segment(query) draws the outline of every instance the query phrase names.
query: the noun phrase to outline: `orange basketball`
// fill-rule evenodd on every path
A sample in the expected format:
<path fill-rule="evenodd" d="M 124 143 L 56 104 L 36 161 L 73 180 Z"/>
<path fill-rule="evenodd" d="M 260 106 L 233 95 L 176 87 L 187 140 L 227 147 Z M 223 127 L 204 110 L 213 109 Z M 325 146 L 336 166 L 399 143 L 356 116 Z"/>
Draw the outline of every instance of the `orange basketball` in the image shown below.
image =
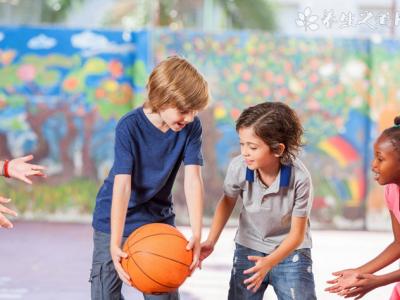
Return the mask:
<path fill-rule="evenodd" d="M 123 269 L 129 274 L 133 286 L 145 293 L 162 293 L 174 291 L 182 284 L 190 273 L 189 268 L 192 262 L 192 251 L 185 250 L 188 242 L 185 238 L 176 228 L 170 225 L 159 223 L 152 223 L 141 227 L 134 231 L 127 239 L 123 247 L 123 251 L 129 256 L 121 261 Z"/>

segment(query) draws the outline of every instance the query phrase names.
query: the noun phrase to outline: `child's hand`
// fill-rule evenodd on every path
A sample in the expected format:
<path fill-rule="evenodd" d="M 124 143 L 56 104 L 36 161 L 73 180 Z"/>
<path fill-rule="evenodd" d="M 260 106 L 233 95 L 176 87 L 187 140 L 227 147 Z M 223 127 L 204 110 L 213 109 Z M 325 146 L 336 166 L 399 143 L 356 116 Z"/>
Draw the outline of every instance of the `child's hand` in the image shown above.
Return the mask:
<path fill-rule="evenodd" d="M 29 184 L 32 184 L 32 181 L 27 177 L 32 176 L 40 176 L 45 177 L 45 174 L 43 172 L 45 169 L 45 167 L 38 165 L 31 164 L 27 163 L 29 161 L 33 159 L 33 155 L 29 155 L 24 157 L 14 159 L 8 162 L 8 173 L 10 177 L 21 180 L 22 181 Z"/>
<path fill-rule="evenodd" d="M 345 287 L 347 292 L 341 296 L 345 296 L 345 298 L 354 297 L 355 297 L 355 300 L 362 298 L 365 294 L 374 289 L 382 285 L 380 282 L 380 276 L 378 276 L 371 274 L 359 274 L 357 277 L 358 281 L 355 283 L 351 285 L 349 285 Z"/>
<path fill-rule="evenodd" d="M 117 246 L 110 246 L 110 251 L 113 263 L 116 270 L 120 279 L 125 283 L 130 286 L 131 286 L 130 277 L 124 270 L 122 267 L 121 263 L 121 259 L 123 258 L 127 258 L 128 254 L 124 252 Z"/>
<path fill-rule="evenodd" d="M 200 256 L 200 243 L 199 239 L 192 237 L 187 245 L 186 249 L 188 250 L 192 250 L 193 252 L 193 259 L 192 263 L 190 267 L 191 272 L 190 276 L 193 273 L 195 269 L 199 266 L 200 262 L 199 258 Z"/>
<path fill-rule="evenodd" d="M 332 273 L 333 275 L 337 277 L 331 280 L 327 281 L 328 284 L 332 284 L 333 285 L 325 289 L 325 291 L 327 291 L 331 293 L 337 293 L 340 295 L 345 295 L 346 293 L 347 286 L 350 286 L 358 281 L 357 276 L 359 275 L 359 271 L 355 269 L 345 269 L 347 270 L 343 270 Z"/>
<path fill-rule="evenodd" d="M 254 273 L 251 277 L 245 280 L 244 282 L 247 286 L 247 290 L 252 289 L 253 292 L 256 292 L 260 286 L 266 275 L 270 270 L 271 268 L 268 263 L 268 261 L 265 257 L 253 256 L 248 256 L 248 260 L 253 261 L 255 262 L 255 266 L 244 271 L 243 273 L 246 274 Z"/>
<path fill-rule="evenodd" d="M 8 214 L 13 216 L 17 216 L 17 213 L 14 211 L 0 204 L 0 228 L 13 228 L 13 224 L 2 214 Z M 7 199 L 3 197 L 0 196 L 0 203 L 7 203 L 11 201 L 11 199 Z"/>
<path fill-rule="evenodd" d="M 212 253 L 214 249 L 214 243 L 208 240 L 207 240 L 202 243 L 201 244 L 200 259 L 200 263 Z"/>

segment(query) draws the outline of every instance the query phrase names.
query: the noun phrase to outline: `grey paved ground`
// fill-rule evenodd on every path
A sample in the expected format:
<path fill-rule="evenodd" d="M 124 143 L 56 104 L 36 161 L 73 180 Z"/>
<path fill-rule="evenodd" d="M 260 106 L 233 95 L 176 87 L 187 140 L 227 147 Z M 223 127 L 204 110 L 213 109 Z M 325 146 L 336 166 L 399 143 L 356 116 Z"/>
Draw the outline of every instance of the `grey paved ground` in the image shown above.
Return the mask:
<path fill-rule="evenodd" d="M 89 299 L 89 291 L 88 274 L 90 267 L 92 244 L 91 229 L 90 225 L 30 222 L 16 222 L 14 230 L 0 230 L 0 299 L 47 300 L 84 300 Z M 313 255 L 318 299 L 327 300 L 340 298 L 334 295 L 330 295 L 324 292 L 325 281 L 330 278 L 330 272 L 346 267 L 355 266 L 374 256 L 391 241 L 391 233 L 350 232 L 328 231 L 313 231 L 314 244 Z M 184 284 L 181 289 L 181 300 L 213 300 L 226 299 L 233 248 L 233 242 L 234 228 L 224 231 L 214 253 L 205 263 L 202 271 L 197 271 Z M 391 291 L 391 285 L 372 292 L 363 299 L 376 300 L 388 299 Z M 134 300 L 143 298 L 139 294 L 130 289 L 124 289 L 128 299 Z M 270 291 L 266 294 L 265 299 L 277 299 Z M 189 228 L 180 228 L 188 238 Z M 397 266 L 393 266 L 387 270 L 394 270 Z"/>

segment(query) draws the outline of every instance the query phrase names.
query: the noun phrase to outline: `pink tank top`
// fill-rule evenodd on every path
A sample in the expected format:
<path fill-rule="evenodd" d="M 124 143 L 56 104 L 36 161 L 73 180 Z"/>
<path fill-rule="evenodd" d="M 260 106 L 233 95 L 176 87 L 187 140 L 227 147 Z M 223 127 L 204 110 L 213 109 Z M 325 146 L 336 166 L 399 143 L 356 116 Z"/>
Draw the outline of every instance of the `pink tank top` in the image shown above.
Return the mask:
<path fill-rule="evenodd" d="M 385 189 L 384 192 L 386 203 L 388 208 L 394 215 L 400 224 L 400 206 L 399 208 L 400 202 L 400 187 L 396 184 L 387 184 L 389 185 L 385 185 Z"/>

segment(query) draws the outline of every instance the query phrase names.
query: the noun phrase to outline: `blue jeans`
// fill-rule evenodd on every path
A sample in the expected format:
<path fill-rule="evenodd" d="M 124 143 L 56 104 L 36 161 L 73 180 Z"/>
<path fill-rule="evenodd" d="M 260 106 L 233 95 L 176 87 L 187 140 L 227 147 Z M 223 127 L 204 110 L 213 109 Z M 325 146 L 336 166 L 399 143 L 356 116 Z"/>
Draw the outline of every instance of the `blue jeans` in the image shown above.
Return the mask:
<path fill-rule="evenodd" d="M 109 249 L 110 247 L 110 235 L 99 231 L 94 231 L 93 239 L 94 241 L 94 246 L 92 262 L 92 267 L 89 281 L 91 284 L 91 300 L 125 300 L 121 292 L 122 282 L 119 278 L 118 274 L 115 269 L 112 261 Z M 158 295 L 148 294 L 143 294 L 145 300 L 179 300 L 179 294 L 177 290 L 176 292 L 162 294 Z M 123 242 L 127 239 L 124 237 Z"/>
<path fill-rule="evenodd" d="M 312 300 L 316 299 L 314 277 L 312 271 L 312 262 L 310 249 L 302 249 L 296 250 L 286 258 L 274 267 L 268 272 L 261 285 L 257 291 L 247 290 L 244 280 L 252 276 L 252 274 L 243 274 L 243 271 L 254 266 L 254 262 L 248 260 L 247 256 L 260 256 L 265 257 L 267 254 L 236 244 L 231 275 L 228 300 L 262 300 L 265 291 L 269 284 L 273 286 L 275 292 L 279 300 Z"/>

